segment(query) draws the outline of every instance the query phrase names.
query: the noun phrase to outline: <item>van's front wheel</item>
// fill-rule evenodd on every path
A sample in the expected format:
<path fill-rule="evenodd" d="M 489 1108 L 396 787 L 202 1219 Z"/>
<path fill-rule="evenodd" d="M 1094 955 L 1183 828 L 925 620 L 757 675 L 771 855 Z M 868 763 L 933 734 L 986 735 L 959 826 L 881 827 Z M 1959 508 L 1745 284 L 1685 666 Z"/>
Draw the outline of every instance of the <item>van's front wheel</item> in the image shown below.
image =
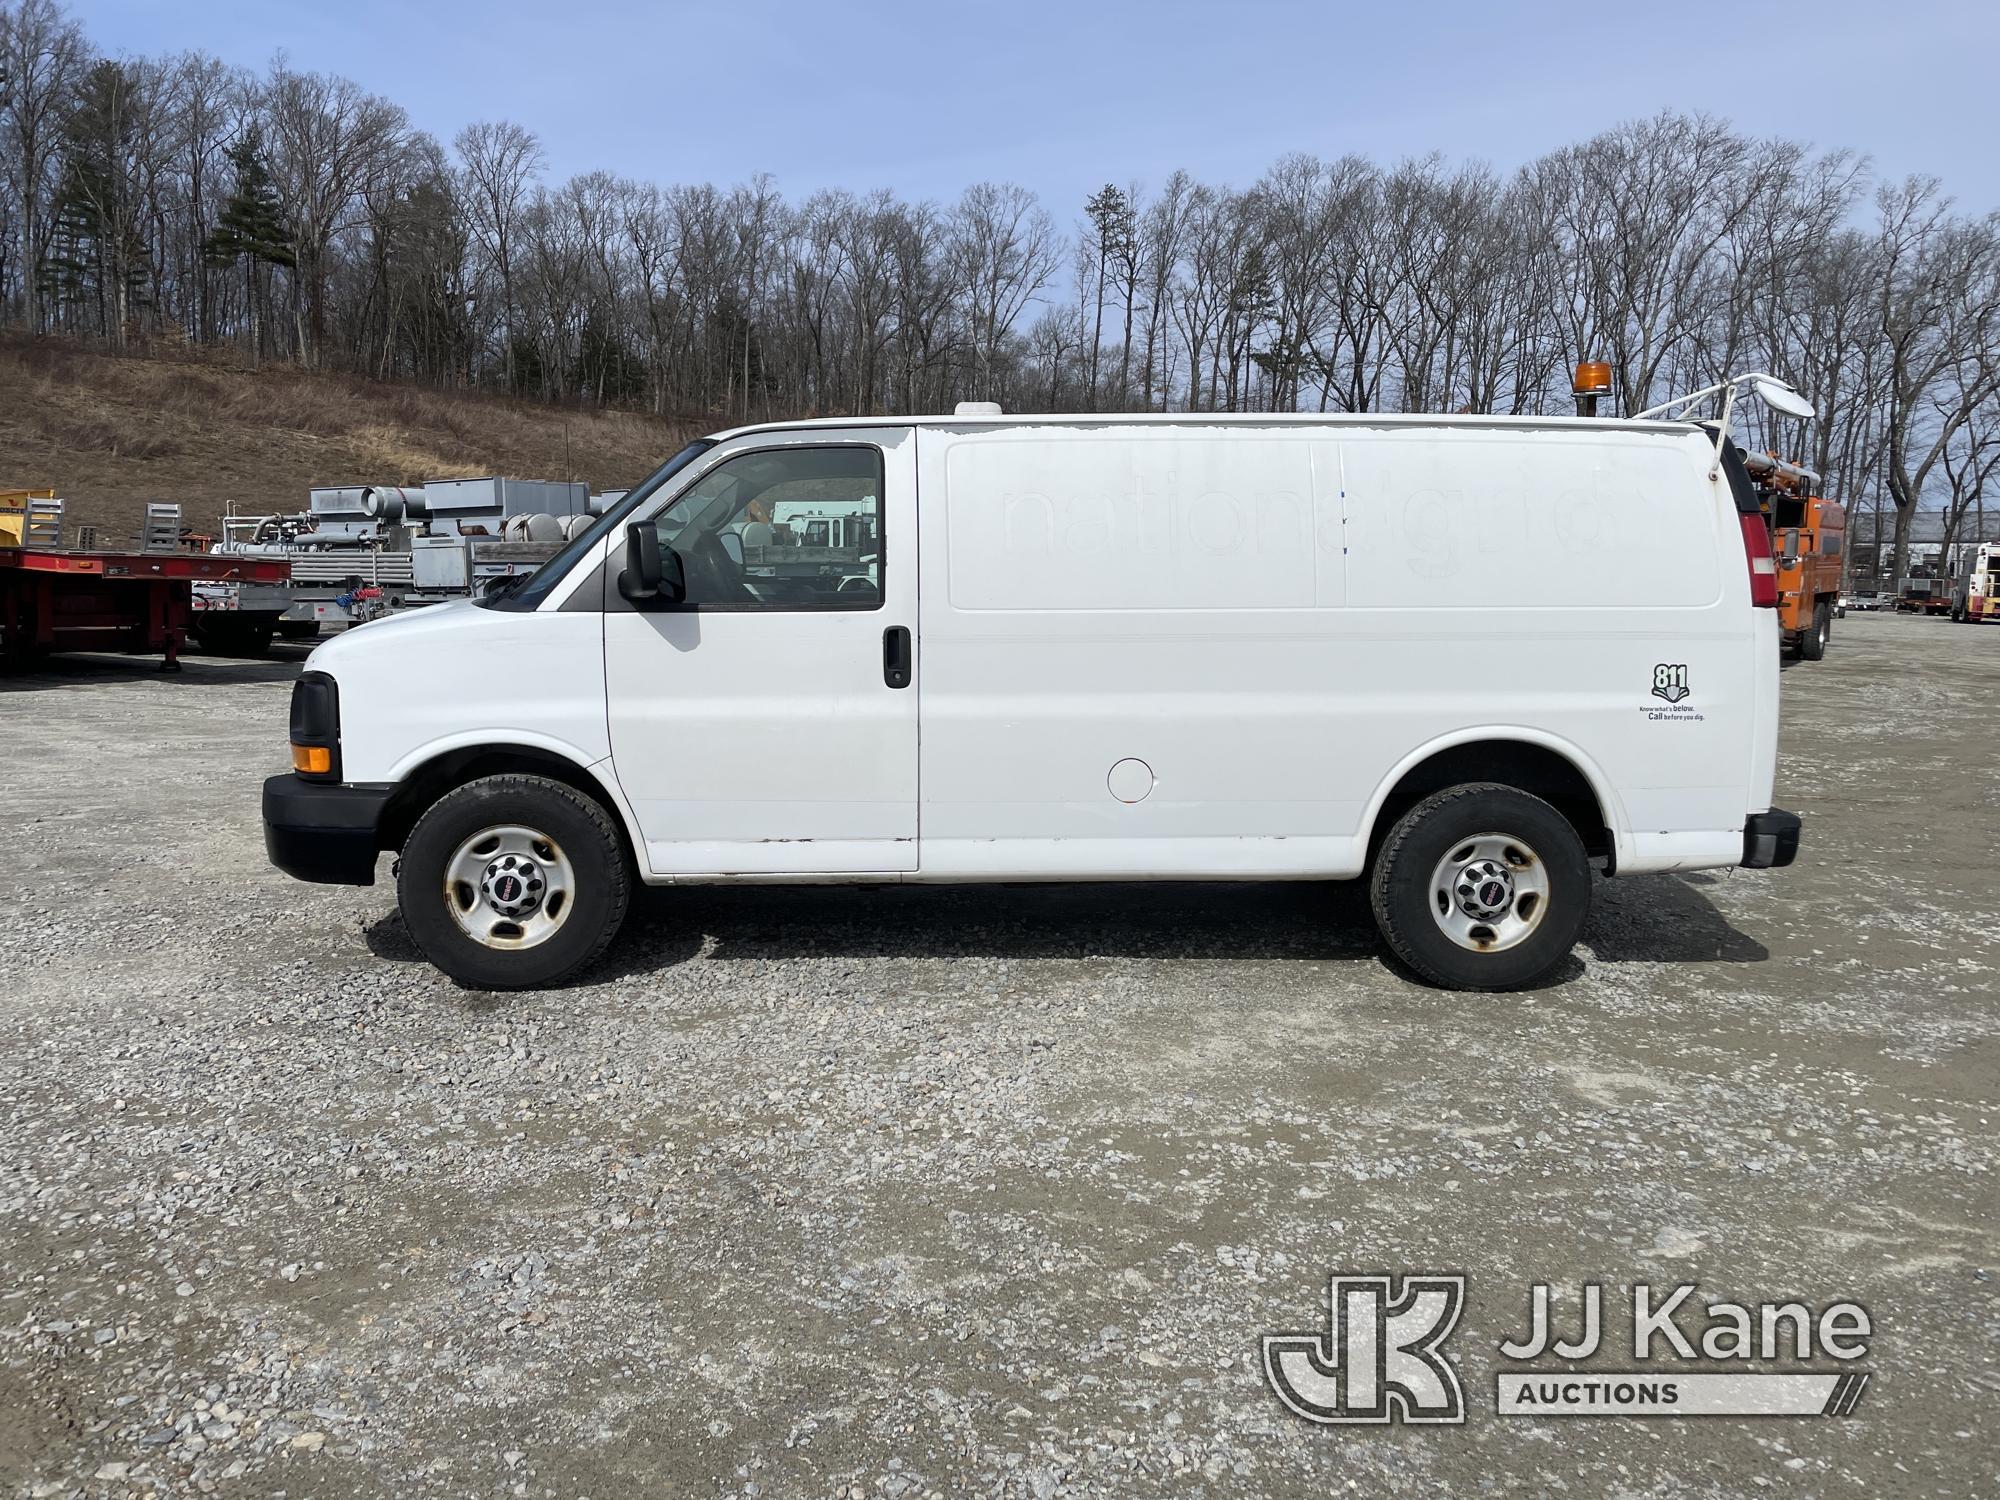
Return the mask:
<path fill-rule="evenodd" d="M 599 956 L 617 933 L 628 903 L 630 876 L 618 830 L 600 804 L 560 781 L 532 775 L 499 775 L 470 782 L 441 798 L 418 820 L 401 853 L 397 895 L 406 926 L 424 955 L 450 978 L 470 987 L 499 990 L 556 985 Z"/>
<path fill-rule="evenodd" d="M 1547 802 L 1511 787 L 1480 782 L 1445 789 L 1420 802 L 1399 819 L 1377 855 L 1370 882 L 1371 901 L 1379 929 L 1392 951 L 1425 981 L 1455 990 L 1503 990 L 1527 987 L 1548 978 L 1570 953 L 1587 916 L 1591 877 L 1586 851 L 1570 822 Z"/>

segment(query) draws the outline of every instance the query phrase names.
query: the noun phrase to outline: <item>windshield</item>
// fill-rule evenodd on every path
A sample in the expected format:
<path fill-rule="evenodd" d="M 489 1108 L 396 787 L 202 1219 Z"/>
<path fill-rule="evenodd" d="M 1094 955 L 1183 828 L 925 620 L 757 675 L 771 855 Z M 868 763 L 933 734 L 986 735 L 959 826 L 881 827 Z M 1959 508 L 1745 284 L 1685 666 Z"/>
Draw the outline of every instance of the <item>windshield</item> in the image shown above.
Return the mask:
<path fill-rule="evenodd" d="M 573 539 L 531 575 L 504 591 L 479 598 L 476 602 L 483 607 L 499 610 L 524 612 L 536 610 L 577 561 L 589 552 L 600 539 L 620 525 L 628 514 L 704 451 L 714 446 L 714 439 L 703 438 L 689 444 L 634 489 L 622 497 L 588 528 Z"/>

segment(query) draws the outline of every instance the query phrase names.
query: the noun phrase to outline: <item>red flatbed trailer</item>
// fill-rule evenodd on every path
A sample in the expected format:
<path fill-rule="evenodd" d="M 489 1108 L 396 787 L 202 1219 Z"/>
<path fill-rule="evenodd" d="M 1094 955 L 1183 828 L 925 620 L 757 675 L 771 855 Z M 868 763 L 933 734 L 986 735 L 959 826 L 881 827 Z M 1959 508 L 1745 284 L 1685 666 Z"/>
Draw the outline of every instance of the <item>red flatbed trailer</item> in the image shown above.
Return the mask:
<path fill-rule="evenodd" d="M 283 583 L 289 578 L 288 562 L 191 552 L 105 552 L 0 546 L 0 669 L 18 670 L 36 656 L 60 650 L 111 651 L 139 654 L 162 653 L 162 671 L 177 671 L 189 621 L 193 583 L 200 581 Z"/>

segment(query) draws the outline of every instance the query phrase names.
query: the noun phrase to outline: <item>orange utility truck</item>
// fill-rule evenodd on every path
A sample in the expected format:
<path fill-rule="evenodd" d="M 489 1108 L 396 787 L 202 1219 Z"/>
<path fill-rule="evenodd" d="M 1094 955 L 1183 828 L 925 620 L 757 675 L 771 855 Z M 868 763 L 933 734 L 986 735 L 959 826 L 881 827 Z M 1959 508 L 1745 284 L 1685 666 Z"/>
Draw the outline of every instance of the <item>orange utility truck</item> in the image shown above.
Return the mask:
<path fill-rule="evenodd" d="M 1770 454 L 1744 453 L 1745 466 L 1756 485 L 1759 501 L 1771 534 L 1777 570 L 1781 639 L 1804 660 L 1819 661 L 1826 652 L 1842 582 L 1846 528 L 1844 508 L 1819 494 L 1819 477 L 1809 470 Z"/>

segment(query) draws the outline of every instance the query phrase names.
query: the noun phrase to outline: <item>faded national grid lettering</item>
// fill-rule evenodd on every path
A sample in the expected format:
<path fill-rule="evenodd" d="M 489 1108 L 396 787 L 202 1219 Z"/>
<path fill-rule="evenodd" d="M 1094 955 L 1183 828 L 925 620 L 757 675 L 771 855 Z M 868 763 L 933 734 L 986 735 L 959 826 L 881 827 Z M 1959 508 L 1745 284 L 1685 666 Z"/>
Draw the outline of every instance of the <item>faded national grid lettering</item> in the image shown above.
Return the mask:
<path fill-rule="evenodd" d="M 1121 492 L 1060 494 L 1021 490 L 1003 495 L 999 532 L 1002 549 L 1013 558 L 1089 557 L 1130 550 L 1143 555 L 1293 555 L 1309 547 L 1333 556 L 1365 536 L 1383 546 L 1406 546 L 1432 570 L 1448 566 L 1458 553 L 1486 555 L 1519 545 L 1552 546 L 1565 551 L 1592 552 L 1640 532 L 1650 516 L 1632 492 L 1610 497 L 1628 508 L 1607 510 L 1607 496 L 1585 490 L 1563 490 L 1529 500 L 1502 492 L 1486 495 L 1431 489 L 1357 498 L 1352 514 L 1342 515 L 1345 491 L 1322 496 L 1291 490 L 1234 491 L 1213 489 L 1187 495 L 1149 490 L 1142 476 Z"/>

